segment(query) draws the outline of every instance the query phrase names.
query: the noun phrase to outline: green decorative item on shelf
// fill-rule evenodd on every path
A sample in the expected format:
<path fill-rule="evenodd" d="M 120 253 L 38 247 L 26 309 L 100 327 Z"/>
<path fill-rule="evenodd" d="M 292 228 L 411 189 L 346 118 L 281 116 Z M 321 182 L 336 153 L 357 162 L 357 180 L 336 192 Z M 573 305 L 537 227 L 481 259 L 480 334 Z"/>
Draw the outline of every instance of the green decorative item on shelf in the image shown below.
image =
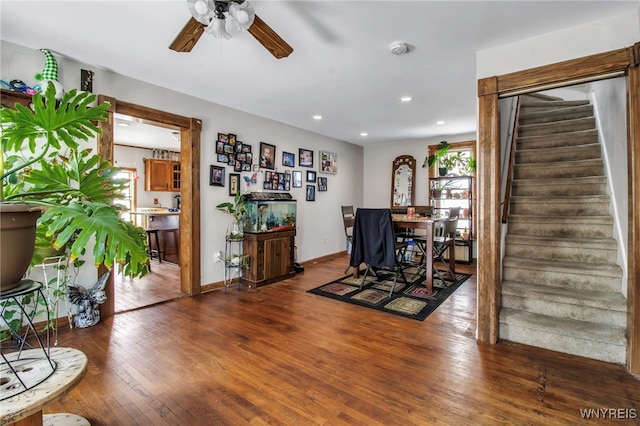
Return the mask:
<path fill-rule="evenodd" d="M 462 151 L 449 152 L 452 146 L 446 141 L 441 141 L 437 146 L 434 154 L 428 156 L 423 163 L 422 167 L 431 167 L 438 166 L 439 176 L 447 176 L 449 172 L 457 168 L 465 174 L 470 175 L 475 171 L 476 165 L 476 161 L 475 157 L 466 157 Z"/>
<path fill-rule="evenodd" d="M 5 235 L 5 211 L 17 215 L 16 209 L 36 210 L 32 226 L 37 222 L 37 234 L 48 238 L 56 250 L 65 246 L 71 261 L 83 255 L 90 241 L 94 241 L 92 253 L 96 266 L 103 264 L 110 270 L 118 263 L 125 276 L 140 277 L 147 273 L 149 260 L 145 245 L 146 238 L 143 230 L 120 218 L 121 210 L 115 202 L 123 197 L 122 192 L 126 187 L 126 181 L 115 179 L 121 169 L 112 167 L 97 154 L 91 154 L 91 149 L 80 147 L 80 141 L 87 141 L 101 131 L 94 123 L 106 120 L 109 104 L 91 106 L 96 99 L 95 95 L 74 90 L 67 92 L 61 100 L 56 100 L 56 92 L 53 84 L 49 84 L 44 95 L 38 93 L 32 97 L 32 109 L 16 103 L 14 108 L 2 107 L 0 116 L 2 145 L 0 160 L 0 202 L 3 218 L 3 241 L 14 241 L 12 250 L 2 250 L 2 254 L 19 250 L 15 247 L 23 240 L 16 240 L 15 234 Z M 2 259 L 2 292 L 12 288 L 11 284 L 20 280 L 26 270 L 12 272 L 10 278 L 5 280 L 5 269 L 10 264 Z M 23 250 L 27 268 L 33 255 L 36 229 L 24 241 L 32 246 Z"/>

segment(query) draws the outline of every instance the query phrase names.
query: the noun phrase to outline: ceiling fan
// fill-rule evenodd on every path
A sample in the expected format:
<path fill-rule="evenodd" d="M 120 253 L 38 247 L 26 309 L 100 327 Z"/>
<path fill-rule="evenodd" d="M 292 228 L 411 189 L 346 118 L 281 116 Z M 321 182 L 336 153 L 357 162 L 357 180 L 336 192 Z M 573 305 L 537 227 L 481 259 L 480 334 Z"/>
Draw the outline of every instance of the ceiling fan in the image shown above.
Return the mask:
<path fill-rule="evenodd" d="M 265 23 L 262 19 L 257 16 L 247 0 L 187 0 L 187 4 L 192 16 L 184 27 L 169 47 L 173 50 L 179 52 L 190 52 L 204 32 L 209 33 L 215 37 L 228 39 L 232 34 L 246 30 L 268 50 L 272 55 L 278 59 L 286 57 L 293 52 L 293 48 Z"/>

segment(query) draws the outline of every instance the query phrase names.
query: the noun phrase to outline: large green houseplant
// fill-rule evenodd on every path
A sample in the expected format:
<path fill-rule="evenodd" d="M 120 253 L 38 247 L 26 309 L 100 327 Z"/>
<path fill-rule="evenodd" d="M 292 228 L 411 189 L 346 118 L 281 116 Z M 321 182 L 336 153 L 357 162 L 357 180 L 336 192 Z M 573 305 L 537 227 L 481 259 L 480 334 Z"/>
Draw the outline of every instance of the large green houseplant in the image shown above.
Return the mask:
<path fill-rule="evenodd" d="M 50 83 L 44 95 L 38 94 L 33 96 L 31 109 L 17 103 L 13 108 L 1 107 L 0 112 L 2 151 L 0 159 L 1 184 L 0 203 L 3 217 L 8 210 L 13 216 L 17 210 L 36 211 L 23 227 L 27 229 L 29 220 L 37 219 L 37 232 L 41 239 L 49 240 L 54 248 L 65 247 L 69 258 L 74 259 L 83 255 L 87 246 L 93 241 L 92 254 L 96 265 L 104 264 L 109 269 L 119 263 L 125 276 L 140 277 L 148 272 L 148 255 L 146 251 L 144 231 L 121 218 L 119 209 L 114 202 L 122 197 L 121 192 L 125 183 L 114 178 L 119 171 L 79 144 L 100 133 L 96 122 L 106 120 L 108 104 L 92 106 L 96 95 L 71 90 L 60 100 L 56 100 L 54 87 Z M 4 254 L 14 254 L 9 262 L 15 261 L 16 253 L 23 257 L 31 253 L 25 263 L 28 268 L 35 241 L 34 233 L 27 233 L 24 239 L 15 233 L 8 237 L 2 230 L 2 291 L 12 288 L 16 280 L 16 275 L 8 275 Z M 16 249 L 20 242 L 32 243 L 30 249 Z M 26 269 L 17 274 L 18 283 Z"/>
<path fill-rule="evenodd" d="M 438 166 L 438 171 L 440 176 L 447 176 L 449 172 L 457 168 L 463 173 L 471 175 L 475 171 L 476 161 L 474 157 L 467 157 L 460 151 L 450 152 L 452 146 L 446 141 L 441 141 L 436 147 L 435 153 L 428 156 L 421 167 L 431 167 Z"/>

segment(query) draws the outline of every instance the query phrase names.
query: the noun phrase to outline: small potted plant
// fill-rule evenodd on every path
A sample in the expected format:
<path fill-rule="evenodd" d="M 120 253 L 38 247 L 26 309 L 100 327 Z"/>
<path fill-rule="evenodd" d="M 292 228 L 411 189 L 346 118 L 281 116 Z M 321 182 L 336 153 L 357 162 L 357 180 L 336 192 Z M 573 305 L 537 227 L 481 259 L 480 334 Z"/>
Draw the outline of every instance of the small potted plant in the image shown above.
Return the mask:
<path fill-rule="evenodd" d="M 447 175 L 456 168 L 466 175 L 471 175 L 475 169 L 476 162 L 474 157 L 466 157 L 462 151 L 450 152 L 451 146 L 447 141 L 441 141 L 437 146 L 434 154 L 428 156 L 423 163 L 423 167 L 433 167 L 437 165 L 439 176 L 443 177 Z"/>
<path fill-rule="evenodd" d="M 2 151 L 0 158 L 0 210 L 2 214 L 2 292 L 16 287 L 29 265 L 34 250 L 37 220 L 38 235 L 46 236 L 56 249 L 66 247 L 68 256 L 73 260 L 83 255 L 87 247 L 93 242 L 92 253 L 96 266 L 103 264 L 109 269 L 119 263 L 125 276 L 141 277 L 148 272 L 148 257 L 145 245 L 146 238 L 143 230 L 120 218 L 121 211 L 114 202 L 121 198 L 125 183 L 114 178 L 120 169 L 112 167 L 80 144 L 99 132 L 95 122 L 106 120 L 108 104 L 92 106 L 96 95 L 74 90 L 67 92 L 61 100 L 57 100 L 54 86 L 50 83 L 44 95 L 38 93 L 33 96 L 31 109 L 17 103 L 13 108 L 1 107 L 0 112 Z M 17 237 L 15 228 L 9 230 L 11 236 L 6 235 L 4 225 L 17 217 L 19 209 L 26 211 L 29 217 L 23 224 L 27 230 L 26 237 Z M 10 263 L 18 260 L 21 265 L 17 271 L 8 272 Z M 5 249 L 5 241 L 12 244 L 10 250 Z M 17 248 L 25 242 L 26 249 Z M 4 258 L 5 254 L 10 255 L 10 261 Z M 10 216 L 5 222 L 5 213 Z"/>
<path fill-rule="evenodd" d="M 229 233 L 228 238 L 232 240 L 243 239 L 244 219 L 246 212 L 246 207 L 245 196 L 239 192 L 234 197 L 233 203 L 229 202 L 220 203 L 216 207 L 216 209 L 231 216 L 233 220 L 231 231 Z"/>

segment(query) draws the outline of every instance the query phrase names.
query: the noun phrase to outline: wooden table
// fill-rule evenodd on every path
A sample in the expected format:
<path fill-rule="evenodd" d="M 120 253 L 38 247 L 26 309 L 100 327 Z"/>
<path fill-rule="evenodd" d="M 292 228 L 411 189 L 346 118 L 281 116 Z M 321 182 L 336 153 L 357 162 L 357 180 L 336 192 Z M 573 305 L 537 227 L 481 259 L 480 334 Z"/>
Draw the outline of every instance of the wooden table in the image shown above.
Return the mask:
<path fill-rule="evenodd" d="M 410 217 L 406 215 L 397 214 L 393 214 L 392 219 L 395 227 L 409 229 L 423 229 L 426 231 L 425 262 L 425 272 L 426 278 L 425 283 L 428 295 L 433 293 L 433 236 L 435 223 L 447 220 L 446 218 L 440 218 L 434 219 L 429 217 L 415 216 Z M 455 273 L 455 250 L 451 249 L 449 257 L 449 262 L 451 270 Z"/>
<path fill-rule="evenodd" d="M 84 418 L 71 414 L 42 415 L 43 408 L 65 395 L 79 383 L 86 374 L 87 358 L 83 352 L 72 348 L 52 348 L 50 352 L 51 358 L 57 364 L 54 373 L 42 382 L 26 391 L 1 401 L 0 406 L 0 425 L 14 424 L 19 425 L 37 425 L 48 424 L 72 424 L 80 426 L 90 424 Z M 22 358 L 29 357 L 29 352 L 34 350 L 22 351 Z"/>

